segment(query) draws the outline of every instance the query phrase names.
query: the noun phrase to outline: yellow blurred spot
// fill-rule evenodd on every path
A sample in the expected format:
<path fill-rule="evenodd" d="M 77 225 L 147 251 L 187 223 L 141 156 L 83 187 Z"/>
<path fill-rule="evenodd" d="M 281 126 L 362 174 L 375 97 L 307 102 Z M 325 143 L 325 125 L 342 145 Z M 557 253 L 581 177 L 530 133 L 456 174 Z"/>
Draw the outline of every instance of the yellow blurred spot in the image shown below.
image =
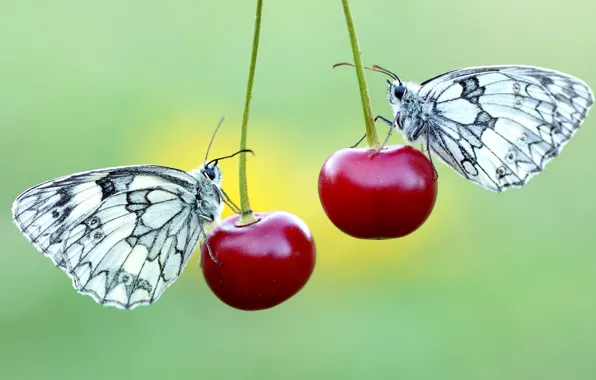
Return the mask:
<path fill-rule="evenodd" d="M 317 247 L 317 269 L 315 276 L 323 272 L 330 274 L 327 278 L 349 278 L 351 282 L 378 280 L 387 277 L 414 275 L 424 267 L 424 259 L 420 259 L 420 253 L 441 245 L 436 242 L 450 232 L 450 224 L 447 219 L 454 209 L 453 203 L 444 201 L 451 196 L 440 197 L 430 218 L 419 230 L 405 238 L 381 241 L 354 239 L 338 231 L 327 218 L 319 202 L 317 187 L 318 174 L 323 162 L 316 162 L 304 156 L 309 154 L 309 148 L 297 146 L 288 135 L 293 131 L 258 120 L 251 120 L 248 147 L 255 151 L 255 156 L 248 154 L 248 182 L 251 205 L 254 211 L 285 210 L 298 216 L 306 222 L 314 235 Z M 149 135 L 147 142 L 139 145 L 143 149 L 137 153 L 145 161 L 186 170 L 194 169 L 203 162 L 207 146 L 218 120 L 215 116 L 209 119 L 188 115 L 170 121 L 164 125 L 151 128 L 155 133 Z M 215 139 L 208 159 L 231 154 L 239 149 L 240 120 L 226 119 Z M 219 161 L 224 174 L 223 188 L 238 205 L 238 158 Z M 233 213 L 226 207 L 222 218 L 229 217 Z M 329 154 L 338 148 L 329 148 Z"/>

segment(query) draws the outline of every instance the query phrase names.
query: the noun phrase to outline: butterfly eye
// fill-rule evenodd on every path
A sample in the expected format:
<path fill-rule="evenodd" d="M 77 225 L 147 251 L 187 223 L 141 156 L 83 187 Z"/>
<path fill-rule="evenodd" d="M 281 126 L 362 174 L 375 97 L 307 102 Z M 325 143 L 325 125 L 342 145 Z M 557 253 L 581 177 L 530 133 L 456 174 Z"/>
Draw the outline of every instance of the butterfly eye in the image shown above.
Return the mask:
<path fill-rule="evenodd" d="M 205 175 L 211 180 L 214 180 L 216 176 L 214 166 L 206 166 L 204 170 Z"/>
<path fill-rule="evenodd" d="M 397 85 L 399 86 L 395 86 L 393 92 L 394 92 L 394 96 L 398 99 L 401 100 L 404 95 L 406 91 L 406 90 L 405 86 L 401 85 Z"/>

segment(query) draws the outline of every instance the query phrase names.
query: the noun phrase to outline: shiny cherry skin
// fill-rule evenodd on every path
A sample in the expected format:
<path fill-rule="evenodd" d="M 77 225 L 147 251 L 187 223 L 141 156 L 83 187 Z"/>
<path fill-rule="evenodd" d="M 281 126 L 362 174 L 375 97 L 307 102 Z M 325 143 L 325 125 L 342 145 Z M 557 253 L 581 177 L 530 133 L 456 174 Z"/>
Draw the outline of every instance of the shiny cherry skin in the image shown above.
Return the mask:
<path fill-rule="evenodd" d="M 330 156 L 324 164 L 320 172 L 318 186 L 320 201 L 327 216 L 338 229 L 351 236 L 363 239 L 386 239 L 406 236 L 416 230 L 427 220 L 433 209 L 436 200 L 438 188 L 434 167 L 424 153 L 410 146 L 389 146 L 374 155 L 372 150 L 361 148 L 341 149 Z"/>
<path fill-rule="evenodd" d="M 221 265 L 212 260 L 204 243 L 201 249 L 201 265 L 204 277 L 209 287 L 220 300 L 232 307 L 243 310 L 259 310 L 273 307 L 285 301 L 302 289 L 309 279 L 315 267 L 316 249 L 313 237 L 306 224 L 295 215 L 282 211 L 254 213 L 259 218 L 258 222 L 246 226 L 236 227 L 238 215 L 227 218 L 218 223 L 208 234 L 206 240 L 215 258 Z"/>

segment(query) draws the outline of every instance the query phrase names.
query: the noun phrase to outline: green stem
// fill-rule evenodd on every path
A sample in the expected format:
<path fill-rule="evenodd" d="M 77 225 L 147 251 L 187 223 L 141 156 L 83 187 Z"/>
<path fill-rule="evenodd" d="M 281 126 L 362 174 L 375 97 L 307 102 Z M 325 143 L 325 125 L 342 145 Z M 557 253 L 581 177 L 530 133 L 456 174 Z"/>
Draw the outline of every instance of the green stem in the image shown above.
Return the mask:
<path fill-rule="evenodd" d="M 252 97 L 252 91 L 254 80 L 259 43 L 261 22 L 262 4 L 264 0 L 257 0 L 257 4 L 253 42 L 252 53 L 251 57 L 244 110 L 241 129 L 240 150 L 245 150 L 247 146 L 247 130 L 250 108 L 250 104 Z M 246 170 L 246 153 L 242 152 L 239 156 L 239 187 L 240 199 L 241 215 L 236 224 L 238 226 L 245 226 L 257 222 L 258 218 L 253 214 L 250 204 L 248 194 L 248 188 Z"/>
<path fill-rule="evenodd" d="M 374 122 L 371 104 L 365 77 L 363 65 L 357 37 L 353 20 L 348 2 L 348 0 L 342 0 L 348 30 L 350 38 L 358 81 L 365 123 L 367 144 L 372 149 L 380 149 L 380 144 Z"/>

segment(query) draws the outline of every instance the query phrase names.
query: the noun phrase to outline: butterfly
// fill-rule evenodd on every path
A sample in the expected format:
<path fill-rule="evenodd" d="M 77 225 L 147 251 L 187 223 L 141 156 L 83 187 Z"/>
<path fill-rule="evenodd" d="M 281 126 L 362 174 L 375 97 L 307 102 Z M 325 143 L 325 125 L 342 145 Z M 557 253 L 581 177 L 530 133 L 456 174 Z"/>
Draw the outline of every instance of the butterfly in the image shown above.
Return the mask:
<path fill-rule="evenodd" d="M 204 162 L 198 169 L 188 172 L 168 167 L 153 165 L 127 166 L 95 170 L 69 175 L 45 182 L 27 190 L 14 201 L 12 212 L 14 222 L 29 241 L 72 279 L 73 286 L 79 293 L 89 295 L 100 304 L 126 309 L 154 303 L 168 287 L 179 277 L 208 227 L 219 220 L 225 203 L 231 202 L 221 187 L 223 176 L 217 161 L 226 157 Z"/>
<path fill-rule="evenodd" d="M 394 81 L 388 81 L 388 97 L 395 118 L 391 120 L 377 116 L 391 126 L 390 133 L 394 128 L 399 130 L 408 142 L 421 141 L 432 161 L 431 152 L 465 178 L 487 189 L 499 192 L 526 184 L 532 176 L 542 171 L 545 165 L 556 156 L 581 125 L 594 101 L 593 91 L 582 81 L 570 75 L 540 67 L 508 65 L 476 67 L 455 70 L 439 75 L 420 84 L 401 81 L 397 75 L 379 66 L 372 66 L 371 69 L 389 75 Z"/>

